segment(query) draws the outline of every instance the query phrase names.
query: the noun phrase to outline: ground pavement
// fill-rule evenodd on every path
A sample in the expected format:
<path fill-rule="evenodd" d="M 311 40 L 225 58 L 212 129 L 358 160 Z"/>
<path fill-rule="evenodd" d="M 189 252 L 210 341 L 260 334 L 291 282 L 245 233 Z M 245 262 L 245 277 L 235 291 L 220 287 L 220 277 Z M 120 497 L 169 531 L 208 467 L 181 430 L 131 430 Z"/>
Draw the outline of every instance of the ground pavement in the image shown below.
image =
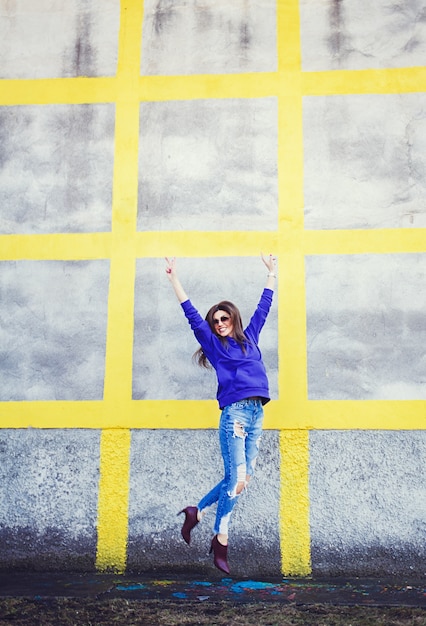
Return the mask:
<path fill-rule="evenodd" d="M 261 602 L 277 602 L 300 605 L 325 604 L 351 606 L 387 606 L 426 607 L 426 588 L 425 581 L 348 578 L 307 579 L 251 580 L 217 576 L 210 579 L 198 577 L 157 574 L 145 575 L 120 575 L 29 572 L 0 572 L 0 597 L 23 597 L 31 599 L 52 598 L 78 598 L 105 599 L 122 598 L 138 600 L 149 599 L 159 599 L 200 603 L 204 601 Z"/>

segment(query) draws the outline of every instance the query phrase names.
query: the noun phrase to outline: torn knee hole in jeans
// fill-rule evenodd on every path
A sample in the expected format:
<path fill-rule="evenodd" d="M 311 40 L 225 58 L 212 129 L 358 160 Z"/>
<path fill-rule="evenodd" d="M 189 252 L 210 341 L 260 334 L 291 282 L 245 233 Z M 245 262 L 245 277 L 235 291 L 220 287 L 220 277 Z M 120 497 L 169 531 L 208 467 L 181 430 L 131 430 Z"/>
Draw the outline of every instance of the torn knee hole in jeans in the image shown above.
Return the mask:
<path fill-rule="evenodd" d="M 234 429 L 233 436 L 236 437 L 240 438 L 244 438 L 248 435 L 245 431 L 244 425 L 236 420 L 234 423 Z"/>
<path fill-rule="evenodd" d="M 237 466 L 237 473 L 236 482 L 232 490 L 228 491 L 228 497 L 234 498 L 240 495 L 244 491 L 247 486 L 246 471 L 246 467 L 245 462 Z"/>
<path fill-rule="evenodd" d="M 232 491 L 228 491 L 228 496 L 231 498 L 236 498 L 241 495 L 246 488 L 247 487 L 247 483 L 246 481 L 242 481 L 236 483 Z"/>

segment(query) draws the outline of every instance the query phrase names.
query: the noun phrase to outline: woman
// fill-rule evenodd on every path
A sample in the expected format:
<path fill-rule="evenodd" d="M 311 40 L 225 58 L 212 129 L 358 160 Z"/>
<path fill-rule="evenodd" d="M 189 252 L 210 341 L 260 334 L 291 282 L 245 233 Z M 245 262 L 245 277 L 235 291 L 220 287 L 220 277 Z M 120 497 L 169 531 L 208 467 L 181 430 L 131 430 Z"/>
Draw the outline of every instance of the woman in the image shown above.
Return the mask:
<path fill-rule="evenodd" d="M 214 565 L 225 573 L 230 574 L 227 560 L 228 530 L 230 516 L 239 496 L 245 488 L 253 475 L 262 431 L 263 405 L 269 401 L 268 381 L 258 344 L 259 335 L 270 309 L 275 281 L 275 258 L 271 255 L 265 257 L 262 253 L 262 259 L 268 270 L 266 285 L 256 309 L 247 328 L 243 329 L 240 313 L 235 305 L 228 301 L 222 301 L 210 308 L 204 320 L 191 303 L 179 280 L 176 269 L 176 260 L 166 258 L 166 272 L 200 347 L 195 356 L 200 366 L 215 368 L 218 381 L 217 398 L 221 412 L 219 430 L 220 446 L 224 463 L 225 477 L 195 506 L 188 506 L 180 512 L 186 514 L 181 532 L 183 539 L 190 545 L 190 532 L 201 520 L 207 508 L 217 502 L 217 509 L 213 537 L 210 550 L 214 555 Z"/>

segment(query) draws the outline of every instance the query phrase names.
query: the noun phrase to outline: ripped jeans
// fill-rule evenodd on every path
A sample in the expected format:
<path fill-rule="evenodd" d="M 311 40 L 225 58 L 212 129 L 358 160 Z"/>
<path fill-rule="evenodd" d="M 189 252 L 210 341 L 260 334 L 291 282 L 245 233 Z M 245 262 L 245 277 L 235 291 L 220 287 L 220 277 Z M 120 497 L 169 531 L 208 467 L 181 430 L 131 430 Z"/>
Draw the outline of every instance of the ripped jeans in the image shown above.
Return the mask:
<path fill-rule="evenodd" d="M 232 511 L 238 499 L 237 485 L 242 482 L 245 488 L 247 481 L 246 475 L 251 477 L 254 473 L 262 431 L 263 415 L 263 407 L 260 399 L 245 399 L 227 406 L 222 410 L 219 428 L 219 435 L 221 451 L 224 463 L 225 477 L 205 496 L 200 501 L 198 505 L 199 512 L 217 502 L 217 508 L 215 524 L 213 530 L 214 534 L 228 534 L 228 526 Z"/>

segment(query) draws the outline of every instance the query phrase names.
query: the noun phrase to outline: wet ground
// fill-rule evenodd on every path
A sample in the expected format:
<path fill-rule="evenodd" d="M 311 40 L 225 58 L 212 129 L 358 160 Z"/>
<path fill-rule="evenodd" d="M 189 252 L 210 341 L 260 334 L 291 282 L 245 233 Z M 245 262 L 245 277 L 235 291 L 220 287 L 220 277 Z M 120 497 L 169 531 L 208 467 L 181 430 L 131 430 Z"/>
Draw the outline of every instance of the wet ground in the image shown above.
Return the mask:
<path fill-rule="evenodd" d="M 426 607 L 426 582 L 413 580 L 353 579 L 342 578 L 328 579 L 292 579 L 284 578 L 276 581 L 224 578 L 213 580 L 186 576 L 140 575 L 62 574 L 38 572 L 0 572 L 0 597 L 37 599 L 60 598 L 120 599 L 137 600 L 169 600 L 175 602 L 183 601 L 187 603 L 220 602 L 244 603 L 269 602 L 300 605 L 371 606 Z"/>

